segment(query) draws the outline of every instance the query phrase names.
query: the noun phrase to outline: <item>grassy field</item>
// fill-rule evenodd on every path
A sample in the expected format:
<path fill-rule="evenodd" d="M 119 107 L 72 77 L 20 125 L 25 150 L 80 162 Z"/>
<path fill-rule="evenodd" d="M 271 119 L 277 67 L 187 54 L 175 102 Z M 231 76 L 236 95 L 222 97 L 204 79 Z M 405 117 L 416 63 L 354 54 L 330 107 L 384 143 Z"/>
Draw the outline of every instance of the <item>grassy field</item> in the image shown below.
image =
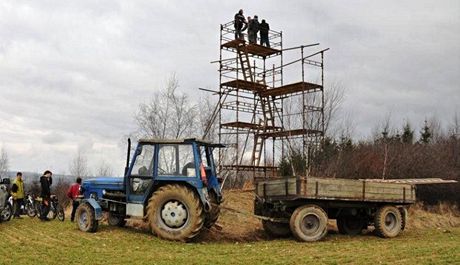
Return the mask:
<path fill-rule="evenodd" d="M 334 234 L 328 236 L 325 241 L 313 243 L 300 243 L 290 239 L 232 243 L 217 241 L 204 241 L 187 244 L 163 241 L 144 231 L 131 228 L 118 228 L 102 225 L 97 233 L 91 234 L 78 231 L 73 223 L 55 221 L 43 223 L 36 219 L 23 219 L 0 224 L 0 264 L 194 264 L 305 264 L 309 263 L 322 264 L 460 264 L 460 227 L 448 230 L 434 229 L 404 232 L 400 237 L 392 239 L 383 239 L 370 235 L 351 237 Z"/>
<path fill-rule="evenodd" d="M 67 220 L 63 222 L 58 221 L 44 222 L 26 217 L 5 222 L 0 224 L 0 264 L 248 264 L 416 264 L 460 264 L 460 234 L 459 217 L 448 213 L 436 214 L 415 210 L 412 214 L 408 227 L 399 237 L 391 239 L 379 238 L 370 233 L 354 237 L 339 235 L 335 232 L 333 224 L 329 234 L 324 241 L 312 243 L 300 243 L 291 238 L 285 239 L 270 239 L 263 232 L 259 221 L 249 216 L 240 215 L 224 210 L 219 221 L 223 228 L 220 232 L 213 229 L 193 243 L 179 243 L 160 240 L 149 233 L 144 224 L 131 223 L 131 227 L 123 228 L 113 227 L 103 224 L 95 234 L 79 232 L 75 225 Z M 227 197 L 227 206 L 250 211 L 252 206 L 252 194 L 230 193 Z"/>

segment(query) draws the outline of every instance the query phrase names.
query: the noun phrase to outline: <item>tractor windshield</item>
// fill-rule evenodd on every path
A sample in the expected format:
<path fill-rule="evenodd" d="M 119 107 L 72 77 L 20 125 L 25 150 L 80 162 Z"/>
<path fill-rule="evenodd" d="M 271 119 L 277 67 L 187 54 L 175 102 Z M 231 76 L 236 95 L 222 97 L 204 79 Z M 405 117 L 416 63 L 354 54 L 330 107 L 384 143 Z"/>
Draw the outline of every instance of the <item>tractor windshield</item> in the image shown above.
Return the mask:
<path fill-rule="evenodd" d="M 193 146 L 190 144 L 163 144 L 159 146 L 158 161 L 158 175 L 163 176 L 171 175 L 176 176 L 196 177 L 194 154 L 193 156 Z"/>
<path fill-rule="evenodd" d="M 132 171 L 131 170 L 131 175 L 146 176 L 153 176 L 153 164 L 154 146 L 152 145 L 140 145 L 136 151 L 137 156 L 136 156 Z"/>

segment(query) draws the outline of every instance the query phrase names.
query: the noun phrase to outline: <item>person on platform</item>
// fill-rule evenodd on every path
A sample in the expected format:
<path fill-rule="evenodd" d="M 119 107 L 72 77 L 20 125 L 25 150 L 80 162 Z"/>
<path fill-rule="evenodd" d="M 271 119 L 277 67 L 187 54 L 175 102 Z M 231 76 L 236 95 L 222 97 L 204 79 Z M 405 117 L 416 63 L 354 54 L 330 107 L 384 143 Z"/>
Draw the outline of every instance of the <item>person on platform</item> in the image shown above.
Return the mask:
<path fill-rule="evenodd" d="M 264 43 L 266 47 L 270 47 L 269 38 L 269 32 L 270 28 L 268 23 L 266 23 L 265 19 L 262 19 L 262 21 L 259 26 L 260 36 L 260 45 L 264 45 Z"/>
<path fill-rule="evenodd" d="M 243 9 L 240 9 L 238 13 L 235 14 L 234 19 L 235 36 L 235 40 L 236 39 L 244 40 L 244 36 L 243 31 L 246 30 L 247 26 L 247 23 L 245 18 L 243 14 Z"/>
<path fill-rule="evenodd" d="M 257 42 L 257 34 L 259 30 L 259 24 L 258 17 L 256 14 L 253 19 L 250 19 L 248 16 L 248 39 L 249 43 L 254 44 L 258 43 Z"/>

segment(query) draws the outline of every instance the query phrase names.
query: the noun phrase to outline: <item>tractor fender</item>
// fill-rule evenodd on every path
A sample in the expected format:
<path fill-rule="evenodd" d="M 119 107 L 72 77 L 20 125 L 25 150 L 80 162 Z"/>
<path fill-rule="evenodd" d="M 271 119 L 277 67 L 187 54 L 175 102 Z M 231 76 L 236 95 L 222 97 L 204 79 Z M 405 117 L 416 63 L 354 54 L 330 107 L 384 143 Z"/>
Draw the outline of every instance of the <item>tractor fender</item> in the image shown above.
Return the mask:
<path fill-rule="evenodd" d="M 208 191 L 206 186 L 199 188 L 197 182 L 195 181 L 171 181 L 167 182 L 163 182 L 162 185 L 171 184 L 178 184 L 183 185 L 194 191 L 198 195 L 201 202 L 203 206 L 203 208 L 205 212 L 209 212 L 210 211 L 212 206 L 211 205 L 209 198 Z M 159 186 L 155 188 L 152 187 L 151 193 L 150 191 L 150 196 L 145 197 L 144 201 L 144 205 L 146 206 L 148 202 L 148 200 Z"/>
<path fill-rule="evenodd" d="M 208 193 L 207 188 L 203 188 L 201 189 L 196 189 L 200 197 L 201 202 L 202 200 L 203 207 L 205 211 L 205 212 L 209 212 L 211 208 L 211 203 L 210 205 L 209 197 Z"/>
<path fill-rule="evenodd" d="M 95 216 L 96 220 L 101 220 L 103 216 L 102 211 L 102 209 L 99 204 L 96 200 L 92 198 L 88 198 L 81 201 L 81 203 L 85 203 L 89 204 L 94 211 L 95 212 Z"/>

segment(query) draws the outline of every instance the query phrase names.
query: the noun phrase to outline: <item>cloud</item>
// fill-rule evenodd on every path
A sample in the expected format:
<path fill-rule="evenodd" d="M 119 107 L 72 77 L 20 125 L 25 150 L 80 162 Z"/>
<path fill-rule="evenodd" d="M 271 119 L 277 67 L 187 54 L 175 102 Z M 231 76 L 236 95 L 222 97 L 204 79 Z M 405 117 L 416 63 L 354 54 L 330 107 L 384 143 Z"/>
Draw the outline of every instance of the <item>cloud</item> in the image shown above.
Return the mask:
<path fill-rule="evenodd" d="M 257 14 L 268 21 L 273 29 L 283 30 L 285 47 L 318 42 L 331 49 L 326 56 L 326 81 L 331 83 L 339 81 L 348 89 L 342 112 L 353 113 L 356 134 L 366 136 L 380 119 L 391 112 L 396 123 L 408 118 L 418 125 L 427 116 L 438 115 L 442 123 L 448 123 L 455 112 L 460 110 L 460 75 L 460 51 L 457 46 L 460 41 L 460 3 L 456 1 L 444 1 L 437 3 L 429 1 L 380 2 L 346 1 L 311 2 L 295 1 L 280 6 L 278 1 L 224 2 L 194 1 L 77 1 L 73 2 L 53 1 L 27 2 L 8 0 L 0 2 L 0 139 L 10 153 L 11 168 L 26 171 L 52 169 L 57 172 L 67 172 L 69 163 L 79 148 L 84 149 L 91 167 L 96 168 L 99 160 L 111 161 L 116 174 L 123 174 L 124 148 L 117 147 L 121 138 L 136 128 L 133 116 L 139 103 L 150 99 L 172 71 L 177 73 L 181 90 L 198 99 L 197 87 L 205 87 L 214 89 L 218 87 L 218 68 L 208 62 L 219 58 L 219 24 L 230 21 L 237 10 L 243 8 L 247 16 Z M 296 80 L 295 72 L 291 79 Z"/>

